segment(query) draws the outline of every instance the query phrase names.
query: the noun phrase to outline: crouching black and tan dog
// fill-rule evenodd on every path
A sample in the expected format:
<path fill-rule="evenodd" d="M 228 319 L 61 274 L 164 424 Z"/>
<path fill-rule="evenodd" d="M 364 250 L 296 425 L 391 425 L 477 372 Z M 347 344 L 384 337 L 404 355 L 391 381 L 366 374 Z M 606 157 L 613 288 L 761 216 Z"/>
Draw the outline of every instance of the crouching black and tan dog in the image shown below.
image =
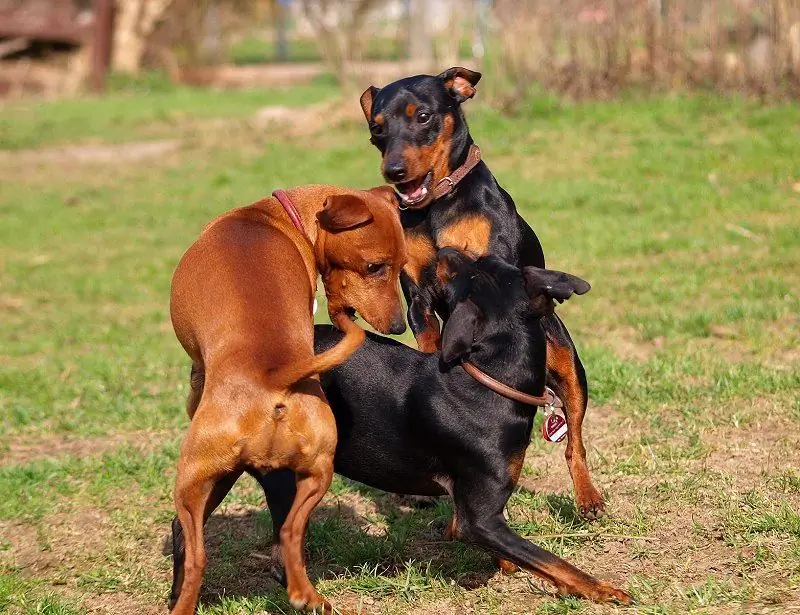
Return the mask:
<path fill-rule="evenodd" d="M 531 435 L 536 408 L 511 398 L 543 394 L 547 377 L 546 330 L 541 320 L 554 313 L 554 303 L 588 291 L 589 284 L 573 275 L 532 267 L 519 269 L 492 255 L 474 261 L 452 248 L 438 253 L 436 271 L 447 313 L 440 353 L 424 353 L 373 333 L 345 363 L 322 376 L 323 388 L 336 417 L 338 436 L 334 465 L 336 473 L 392 493 L 451 496 L 455 511 L 447 534 L 478 546 L 497 558 L 504 569 L 520 566 L 553 583 L 560 593 L 601 601 L 632 602 L 628 592 L 598 580 L 516 534 L 506 523 L 502 512 L 518 480 Z M 294 495 L 294 483 L 274 475 L 261 478 L 277 536 Z M 343 335 L 331 327 L 316 326 L 315 352 L 322 352 L 338 343 Z M 466 371 L 465 367 L 498 380 L 491 390 Z M 273 562 L 280 574 L 280 552 Z"/>

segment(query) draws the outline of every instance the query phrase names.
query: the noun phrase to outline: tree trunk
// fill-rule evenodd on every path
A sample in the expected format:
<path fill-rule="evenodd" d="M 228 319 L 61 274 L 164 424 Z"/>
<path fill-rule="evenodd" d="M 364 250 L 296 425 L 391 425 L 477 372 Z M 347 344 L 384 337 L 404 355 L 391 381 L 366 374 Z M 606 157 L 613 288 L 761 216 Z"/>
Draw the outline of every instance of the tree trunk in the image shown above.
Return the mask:
<path fill-rule="evenodd" d="M 114 43 L 112 57 L 112 66 L 115 71 L 134 74 L 139 72 L 148 37 L 173 0 L 126 0 L 117 4 L 117 21 L 114 36 Z"/>
<path fill-rule="evenodd" d="M 409 19 L 410 23 L 409 38 L 409 56 L 412 61 L 422 69 L 433 69 L 434 59 L 434 53 L 433 44 L 428 25 L 427 0 L 410 0 L 409 9 Z"/>

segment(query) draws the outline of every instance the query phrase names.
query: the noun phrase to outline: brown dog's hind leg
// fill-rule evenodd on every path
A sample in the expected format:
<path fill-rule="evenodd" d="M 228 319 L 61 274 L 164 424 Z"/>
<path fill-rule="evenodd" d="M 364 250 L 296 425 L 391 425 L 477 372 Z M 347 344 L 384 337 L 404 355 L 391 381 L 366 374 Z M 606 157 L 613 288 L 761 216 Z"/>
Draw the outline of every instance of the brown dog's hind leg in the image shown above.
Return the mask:
<path fill-rule="evenodd" d="M 184 578 L 185 548 L 184 532 L 179 517 L 175 516 L 172 523 L 173 567 L 173 579 L 169 603 L 170 611 L 174 608 L 180 596 Z M 205 508 L 203 523 L 207 522 L 208 518 L 219 505 L 235 483 L 240 474 L 236 473 L 225 477 L 216 484 L 212 491 Z"/>
<path fill-rule="evenodd" d="M 179 556 L 175 563 L 173 589 L 170 604 L 174 615 L 193 615 L 196 608 L 206 563 L 203 528 L 208 517 L 224 498 L 241 473 L 236 467 L 238 455 L 229 436 L 199 424 L 204 422 L 198 416 L 193 422 L 182 447 L 175 490 L 175 504 L 184 542 L 183 558 Z"/>
<path fill-rule="evenodd" d="M 568 430 L 565 457 L 573 481 L 576 502 L 580 515 L 587 519 L 594 520 L 603 516 L 605 509 L 603 497 L 593 484 L 589 474 L 582 434 L 582 425 L 588 401 L 587 383 L 584 370 L 568 332 L 559 318 L 554 314 L 543 320 L 547 335 L 547 360 L 548 384 L 563 401 Z"/>
<path fill-rule="evenodd" d="M 297 475 L 295 500 L 280 530 L 280 543 L 286 573 L 287 591 L 290 603 L 296 609 L 306 609 L 327 614 L 332 613 L 332 606 L 320 596 L 308 579 L 304 557 L 303 547 L 310 514 L 321 500 L 330 485 L 333 475 L 333 459 L 323 456 L 316 460 L 312 472 Z"/>

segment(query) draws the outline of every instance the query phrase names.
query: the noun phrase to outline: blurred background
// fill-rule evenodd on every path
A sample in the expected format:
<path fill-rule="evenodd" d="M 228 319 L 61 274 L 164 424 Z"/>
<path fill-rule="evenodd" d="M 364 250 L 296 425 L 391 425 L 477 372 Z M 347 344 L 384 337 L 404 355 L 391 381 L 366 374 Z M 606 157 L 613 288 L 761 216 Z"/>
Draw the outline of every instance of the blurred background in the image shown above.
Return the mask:
<path fill-rule="evenodd" d="M 501 102 L 513 99 L 532 84 L 573 97 L 608 96 L 628 85 L 667 90 L 690 87 L 746 91 L 761 95 L 797 95 L 800 82 L 800 1 L 796 0 L 359 0 L 29 0 L 1 0 L 0 13 L 0 92 L 9 97 L 35 92 L 51 95 L 75 92 L 87 87 L 102 89 L 106 73 L 133 76 L 157 70 L 172 82 L 221 87 L 307 83 L 324 75 L 341 86 L 366 79 L 384 82 L 411 72 L 426 72 L 461 62 L 484 69 L 489 77 L 484 88 Z"/>

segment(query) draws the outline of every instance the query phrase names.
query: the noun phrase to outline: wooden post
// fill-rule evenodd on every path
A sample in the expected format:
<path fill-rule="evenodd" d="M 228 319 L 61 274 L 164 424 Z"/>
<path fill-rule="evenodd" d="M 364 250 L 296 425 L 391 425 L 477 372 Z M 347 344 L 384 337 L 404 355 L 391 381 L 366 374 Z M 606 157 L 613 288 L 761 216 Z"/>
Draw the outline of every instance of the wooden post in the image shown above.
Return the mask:
<path fill-rule="evenodd" d="M 91 42 L 92 48 L 92 64 L 91 85 L 94 92 L 103 92 L 105 85 L 105 81 L 109 68 L 113 27 L 113 0 L 94 0 L 94 30 Z"/>
<path fill-rule="evenodd" d="M 275 5 L 276 48 L 276 52 L 275 57 L 278 62 L 288 62 L 288 51 L 287 36 L 288 20 L 289 4 L 288 0 L 279 0 Z"/>

